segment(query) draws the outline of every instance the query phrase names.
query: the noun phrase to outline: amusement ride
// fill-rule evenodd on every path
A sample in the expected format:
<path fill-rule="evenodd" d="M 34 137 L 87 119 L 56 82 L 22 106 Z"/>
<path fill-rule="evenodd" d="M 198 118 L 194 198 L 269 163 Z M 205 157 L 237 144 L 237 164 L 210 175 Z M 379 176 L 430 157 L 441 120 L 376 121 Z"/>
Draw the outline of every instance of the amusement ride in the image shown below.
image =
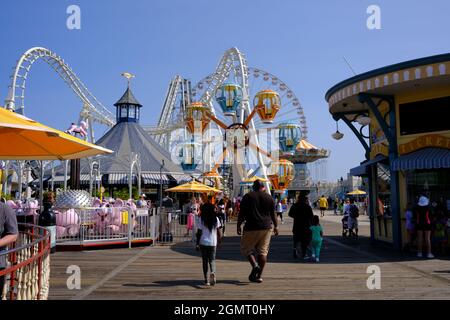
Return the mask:
<path fill-rule="evenodd" d="M 317 148 L 307 142 L 308 129 L 303 108 L 293 90 L 278 77 L 266 71 L 248 66 L 244 54 L 236 48 L 231 48 L 224 53 L 214 73 L 207 76 L 194 85 L 189 81 L 177 75 L 170 83 L 158 122 L 155 126 L 144 126 L 148 133 L 162 146 L 172 153 L 172 160 L 179 163 L 185 171 L 217 186 L 221 183 L 231 191 L 239 192 L 241 182 L 259 175 L 265 182 L 267 192 L 273 191 L 283 193 L 290 185 L 296 174 L 298 164 L 302 165 L 329 156 L 328 150 Z M 12 77 L 4 107 L 25 115 L 25 91 L 29 73 L 34 63 L 40 60 L 46 62 L 66 83 L 80 100 L 79 126 L 73 123 L 68 131 L 79 133 L 81 137 L 95 143 L 94 123 L 111 127 L 116 124 L 116 117 L 87 88 L 70 67 L 60 56 L 48 49 L 40 47 L 34 47 L 25 52 L 17 62 Z M 12 167 L 21 179 L 26 171 L 36 172 L 37 163 L 9 161 L 3 166 L 6 171 Z M 43 163 L 47 166 L 51 163 Z"/>

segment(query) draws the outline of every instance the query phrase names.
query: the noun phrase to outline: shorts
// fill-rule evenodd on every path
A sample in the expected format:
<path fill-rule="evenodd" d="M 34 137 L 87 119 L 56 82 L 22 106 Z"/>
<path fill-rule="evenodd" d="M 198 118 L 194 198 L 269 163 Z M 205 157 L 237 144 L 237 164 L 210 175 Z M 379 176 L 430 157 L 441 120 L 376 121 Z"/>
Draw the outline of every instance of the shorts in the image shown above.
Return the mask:
<path fill-rule="evenodd" d="M 416 226 L 416 230 L 419 231 L 431 231 L 432 229 L 431 224 L 417 224 Z"/>
<path fill-rule="evenodd" d="M 282 218 L 283 212 L 277 212 L 277 216 L 281 216 Z"/>
<path fill-rule="evenodd" d="M 349 217 L 348 222 L 348 229 L 358 229 L 358 220 L 353 218 Z"/>
<path fill-rule="evenodd" d="M 271 237 L 272 233 L 272 229 L 263 229 L 265 230 L 244 231 L 241 240 L 241 254 L 246 257 L 247 257 L 253 253 L 257 255 L 267 256 L 268 254 Z"/>
<path fill-rule="evenodd" d="M 324 207 L 320 207 L 321 212 L 322 211 L 324 211 L 328 208 Z"/>

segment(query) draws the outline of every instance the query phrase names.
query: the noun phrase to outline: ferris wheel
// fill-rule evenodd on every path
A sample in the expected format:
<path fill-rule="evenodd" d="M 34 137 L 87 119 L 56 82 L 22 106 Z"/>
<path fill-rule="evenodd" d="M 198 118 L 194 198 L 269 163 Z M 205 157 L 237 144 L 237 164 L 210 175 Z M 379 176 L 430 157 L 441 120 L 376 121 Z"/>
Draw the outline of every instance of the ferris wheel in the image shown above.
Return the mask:
<path fill-rule="evenodd" d="M 228 164 L 232 166 L 234 186 L 238 187 L 238 183 L 244 179 L 256 174 L 271 183 L 274 191 L 285 191 L 294 177 L 294 165 L 286 159 L 280 159 L 280 155 L 294 152 L 299 142 L 307 136 L 306 120 L 302 106 L 292 90 L 276 76 L 263 70 L 248 67 L 244 55 L 236 48 L 231 48 L 225 52 L 215 72 L 201 80 L 191 89 L 191 103 L 186 107 L 184 116 L 185 130 L 184 129 L 185 141 L 179 144 L 175 151 L 182 166 L 187 171 L 196 169 L 201 163 L 205 175 L 214 176 L 221 165 Z M 269 193 L 270 187 L 267 182 L 266 189 Z"/>

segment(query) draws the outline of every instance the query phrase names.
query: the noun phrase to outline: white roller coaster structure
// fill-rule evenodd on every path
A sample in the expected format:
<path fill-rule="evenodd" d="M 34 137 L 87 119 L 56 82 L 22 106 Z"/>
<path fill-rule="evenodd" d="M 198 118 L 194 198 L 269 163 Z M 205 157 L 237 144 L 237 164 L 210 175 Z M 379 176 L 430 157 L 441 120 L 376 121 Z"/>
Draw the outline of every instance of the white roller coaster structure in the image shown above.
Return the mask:
<path fill-rule="evenodd" d="M 30 69 L 34 63 L 39 60 L 45 61 L 67 84 L 82 102 L 82 108 L 80 114 L 80 119 L 88 122 L 90 130 L 89 137 L 90 142 L 95 142 L 93 127 L 93 122 L 112 127 L 115 123 L 115 117 L 87 88 L 63 59 L 53 52 L 48 49 L 41 47 L 34 47 L 25 52 L 17 62 L 11 80 L 8 95 L 5 101 L 5 108 L 12 110 L 24 115 L 25 110 L 25 95 L 26 83 Z"/>

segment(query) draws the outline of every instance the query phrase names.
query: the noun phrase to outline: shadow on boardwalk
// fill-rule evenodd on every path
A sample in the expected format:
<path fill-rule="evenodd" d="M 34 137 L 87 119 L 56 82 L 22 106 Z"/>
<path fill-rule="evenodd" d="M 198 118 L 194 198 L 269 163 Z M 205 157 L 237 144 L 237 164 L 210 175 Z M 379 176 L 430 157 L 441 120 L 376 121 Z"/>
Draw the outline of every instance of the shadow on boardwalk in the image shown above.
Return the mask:
<path fill-rule="evenodd" d="M 321 264 L 336 264 L 369 263 L 392 262 L 403 262 L 408 261 L 423 260 L 416 257 L 414 253 L 408 253 L 400 252 L 380 243 L 372 244 L 368 236 L 363 236 L 348 238 L 344 238 L 340 236 L 327 236 L 324 240 L 321 253 Z M 284 235 L 280 235 L 272 237 L 269 255 L 269 262 L 278 263 L 311 263 L 308 261 L 293 258 L 292 243 L 292 236 Z M 217 259 L 222 260 L 228 260 L 243 261 L 247 260 L 240 254 L 240 237 L 236 236 L 230 236 L 225 238 L 222 244 L 217 250 Z M 191 242 L 173 244 L 170 250 L 191 256 L 196 256 L 200 257 L 200 255 L 194 248 Z M 449 256 L 437 256 L 441 260 L 450 260 Z"/>

